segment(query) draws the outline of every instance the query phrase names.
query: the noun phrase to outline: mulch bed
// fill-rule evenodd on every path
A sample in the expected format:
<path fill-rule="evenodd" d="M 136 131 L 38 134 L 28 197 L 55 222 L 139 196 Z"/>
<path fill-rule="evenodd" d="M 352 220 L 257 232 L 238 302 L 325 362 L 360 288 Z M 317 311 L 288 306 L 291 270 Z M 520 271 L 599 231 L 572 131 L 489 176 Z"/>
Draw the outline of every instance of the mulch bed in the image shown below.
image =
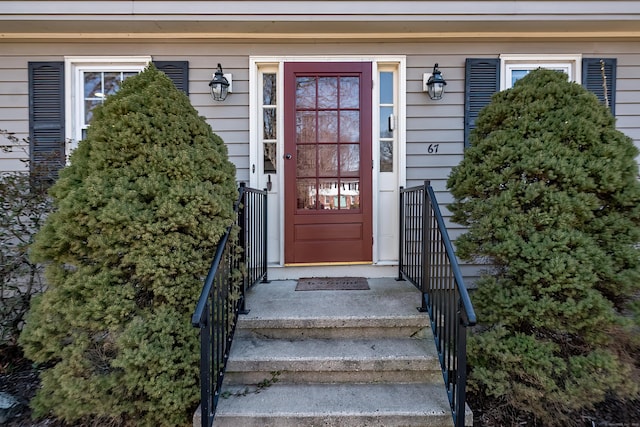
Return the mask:
<path fill-rule="evenodd" d="M 596 406 L 593 410 L 580 412 L 574 415 L 575 425 L 587 427 L 640 427 L 640 399 L 625 401 L 610 398 Z M 474 427 L 504 427 L 508 426 L 529 427 L 545 427 L 540 423 L 525 414 L 506 414 L 500 412 L 499 405 L 494 402 L 479 399 L 472 394 L 467 394 L 467 400 L 474 413 Z"/>

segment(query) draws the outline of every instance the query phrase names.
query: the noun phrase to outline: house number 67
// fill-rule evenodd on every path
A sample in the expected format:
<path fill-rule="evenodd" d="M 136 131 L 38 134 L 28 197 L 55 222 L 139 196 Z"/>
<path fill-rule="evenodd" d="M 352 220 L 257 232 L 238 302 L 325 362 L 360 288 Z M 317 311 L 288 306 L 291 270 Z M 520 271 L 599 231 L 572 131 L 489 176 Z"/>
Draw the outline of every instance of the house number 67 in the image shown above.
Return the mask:
<path fill-rule="evenodd" d="M 429 144 L 427 148 L 427 152 L 430 154 L 434 154 L 438 153 L 439 145 L 440 144 Z"/>

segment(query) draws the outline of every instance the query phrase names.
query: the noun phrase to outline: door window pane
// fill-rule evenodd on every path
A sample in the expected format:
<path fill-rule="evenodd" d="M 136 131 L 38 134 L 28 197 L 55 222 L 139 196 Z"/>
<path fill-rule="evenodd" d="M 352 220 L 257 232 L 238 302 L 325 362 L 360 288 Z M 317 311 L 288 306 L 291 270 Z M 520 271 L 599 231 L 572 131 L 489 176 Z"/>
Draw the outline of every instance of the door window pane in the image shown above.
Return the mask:
<path fill-rule="evenodd" d="M 357 144 L 342 144 L 340 147 L 340 176 L 359 176 L 360 168 L 360 151 L 359 153 L 360 146 Z"/>
<path fill-rule="evenodd" d="M 296 179 L 297 203 L 297 208 L 305 210 L 313 210 L 318 209 L 317 202 L 316 179 Z"/>
<path fill-rule="evenodd" d="M 317 109 L 337 109 L 338 105 L 338 77 L 319 77 L 318 80 L 318 102 Z"/>
<path fill-rule="evenodd" d="M 337 152 L 338 144 L 324 144 L 318 146 L 318 176 L 338 176 L 338 159 Z"/>
<path fill-rule="evenodd" d="M 380 100 L 379 109 L 379 172 L 393 172 L 393 162 L 394 164 L 393 154 L 395 141 L 394 135 L 396 108 L 395 102 L 394 71 L 381 71 L 379 74 L 379 96 Z"/>
<path fill-rule="evenodd" d="M 341 193 L 345 200 L 345 204 L 344 209 L 360 209 L 360 201 L 359 180 L 342 180 L 342 186 Z"/>
<path fill-rule="evenodd" d="M 355 109 L 359 108 L 359 77 L 340 77 L 340 108 L 345 109 L 353 108 Z"/>
<path fill-rule="evenodd" d="M 359 111 L 340 111 L 340 142 L 359 142 L 360 130 Z"/>
<path fill-rule="evenodd" d="M 316 81 L 314 77 L 297 77 L 296 82 L 296 109 L 314 109 L 316 106 Z"/>
<path fill-rule="evenodd" d="M 276 173 L 277 169 L 276 170 L 277 164 L 277 147 L 276 143 L 263 143 L 263 158 L 264 164 L 263 162 L 264 173 Z"/>
<path fill-rule="evenodd" d="M 297 171 L 297 176 L 302 177 L 312 177 L 316 175 L 316 145 L 297 145 L 297 157 L 296 161 Z"/>
<path fill-rule="evenodd" d="M 277 83 L 276 74 L 268 73 L 270 74 L 263 74 L 263 105 L 276 105 L 276 91 Z"/>
<path fill-rule="evenodd" d="M 380 78 L 380 104 L 394 104 L 393 89 L 393 72 L 380 72 L 379 76 Z"/>
<path fill-rule="evenodd" d="M 318 111 L 318 142 L 338 142 L 338 117 L 336 111 Z"/>
<path fill-rule="evenodd" d="M 380 141 L 380 172 L 393 172 L 393 141 L 387 141 Z"/>
<path fill-rule="evenodd" d="M 318 194 L 319 198 L 322 202 L 319 207 L 321 209 L 326 209 L 335 210 L 339 209 L 339 202 L 338 198 L 339 194 L 339 183 L 336 177 L 333 179 L 319 179 L 319 189 Z"/>
<path fill-rule="evenodd" d="M 277 119 L 277 73 L 262 73 L 262 98 L 261 102 L 262 116 L 262 125 L 263 131 L 261 139 L 261 143 L 263 148 L 263 165 L 262 172 L 266 174 L 277 173 L 277 140 L 278 136 L 277 127 L 278 124 Z"/>
<path fill-rule="evenodd" d="M 277 126 L 276 119 L 276 110 L 273 108 L 265 108 L 263 111 L 263 139 L 272 140 L 276 139 L 276 130 Z"/>
<path fill-rule="evenodd" d="M 301 143 L 316 142 L 316 115 L 315 111 L 298 111 L 296 114 L 296 142 Z"/>
<path fill-rule="evenodd" d="M 393 134 L 391 128 L 390 118 L 393 113 L 393 106 L 380 106 L 380 138 L 392 138 Z"/>

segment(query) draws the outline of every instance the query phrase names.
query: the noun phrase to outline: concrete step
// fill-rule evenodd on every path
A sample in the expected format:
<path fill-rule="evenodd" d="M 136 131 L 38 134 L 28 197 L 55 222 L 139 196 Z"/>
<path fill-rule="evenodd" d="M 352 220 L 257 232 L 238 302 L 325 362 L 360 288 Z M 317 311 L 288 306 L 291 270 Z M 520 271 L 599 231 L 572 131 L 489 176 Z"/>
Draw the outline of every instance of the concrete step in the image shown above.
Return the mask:
<path fill-rule="evenodd" d="M 249 314 L 240 316 L 238 323 L 238 334 L 248 330 L 253 334 L 267 338 L 288 339 L 319 338 L 373 338 L 414 337 L 418 338 L 431 337 L 428 316 L 415 308 L 420 305 L 420 293 L 411 285 L 406 282 L 397 282 L 392 279 L 368 279 L 370 290 L 345 291 L 295 291 L 296 281 L 284 281 L 262 284 L 251 289 L 247 297 Z"/>
<path fill-rule="evenodd" d="M 244 318 L 240 319 L 237 326 L 240 334 L 247 330 L 254 335 L 274 339 L 318 339 L 367 338 L 425 338 L 432 337 L 427 316 L 417 317 L 396 317 L 392 318 L 374 317 L 336 317 L 324 319 L 320 318 L 311 318 L 252 319 Z"/>
<path fill-rule="evenodd" d="M 385 382 L 410 383 L 426 382 L 442 383 L 442 374 L 432 340 L 423 339 L 398 338 L 376 339 L 312 339 L 298 340 L 266 339 L 249 335 L 235 337 L 227 367 L 225 381 L 230 384 L 256 384 L 270 377 L 271 373 L 278 372 L 278 381 L 289 383 L 343 383 L 347 382 L 366 383 L 381 383 Z"/>
<path fill-rule="evenodd" d="M 291 280 L 262 283 L 249 290 L 247 296 L 248 313 L 239 317 L 214 422 L 215 427 L 241 427 L 370 426 L 399 427 L 418 426 L 451 427 L 453 422 L 427 315 L 418 311 L 421 295 L 411 284 L 384 279 L 368 279 L 370 290 L 345 291 L 295 291 L 296 282 Z M 195 413 L 194 422 L 198 427 L 199 413 Z M 467 424 L 471 426 L 472 416 L 467 415 Z"/>
<path fill-rule="evenodd" d="M 437 427 L 452 426 L 452 421 L 446 397 L 441 386 L 426 384 L 318 384 L 311 385 L 276 384 L 260 390 L 250 390 L 245 394 L 245 387 L 226 387 L 220 400 L 214 424 L 215 427 L 275 427 L 334 426 L 346 427 L 365 426 L 369 427 L 414 426 L 430 426 Z"/>

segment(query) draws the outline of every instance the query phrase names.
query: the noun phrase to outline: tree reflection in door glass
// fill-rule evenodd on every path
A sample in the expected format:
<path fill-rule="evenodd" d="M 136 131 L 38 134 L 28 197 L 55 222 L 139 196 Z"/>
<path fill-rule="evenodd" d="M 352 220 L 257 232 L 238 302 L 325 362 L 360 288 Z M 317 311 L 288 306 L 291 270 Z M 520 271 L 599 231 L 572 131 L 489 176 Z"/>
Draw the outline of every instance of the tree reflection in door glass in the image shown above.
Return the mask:
<path fill-rule="evenodd" d="M 315 77 L 297 77 L 296 82 L 296 109 L 316 109 L 316 81 Z"/>
<path fill-rule="evenodd" d="M 276 140 L 276 131 L 277 121 L 276 110 L 273 108 L 263 108 L 263 139 L 268 140 Z"/>
<path fill-rule="evenodd" d="M 393 172 L 393 141 L 380 141 L 380 172 Z"/>
<path fill-rule="evenodd" d="M 338 120 L 336 111 L 318 111 L 318 142 L 338 142 Z"/>
<path fill-rule="evenodd" d="M 276 91 L 277 87 L 277 75 L 274 73 L 264 73 L 263 76 L 263 105 L 276 105 L 277 95 Z"/>
<path fill-rule="evenodd" d="M 340 141 L 344 143 L 345 142 L 359 142 L 360 132 L 360 117 L 359 111 L 340 111 Z"/>
<path fill-rule="evenodd" d="M 315 183 L 317 181 L 314 179 L 298 179 L 296 183 L 297 191 L 297 209 L 312 210 L 317 209 L 317 195 Z"/>
<path fill-rule="evenodd" d="M 340 77 L 340 108 L 343 109 L 351 108 L 358 109 L 359 107 L 359 77 Z"/>
<path fill-rule="evenodd" d="M 338 165 L 337 144 L 323 144 L 318 146 L 318 175 L 323 177 L 332 176 L 338 176 Z"/>
<path fill-rule="evenodd" d="M 338 105 L 338 77 L 318 77 L 318 102 L 317 109 L 337 109 Z"/>
<path fill-rule="evenodd" d="M 352 176 L 359 176 L 360 168 L 360 159 L 359 144 L 342 144 L 340 147 L 340 176 Z"/>
<path fill-rule="evenodd" d="M 314 111 L 297 111 L 296 114 L 296 142 L 301 143 L 316 142 L 316 115 Z"/>
<path fill-rule="evenodd" d="M 296 177 L 316 177 L 316 145 L 297 145 L 297 172 Z"/>

